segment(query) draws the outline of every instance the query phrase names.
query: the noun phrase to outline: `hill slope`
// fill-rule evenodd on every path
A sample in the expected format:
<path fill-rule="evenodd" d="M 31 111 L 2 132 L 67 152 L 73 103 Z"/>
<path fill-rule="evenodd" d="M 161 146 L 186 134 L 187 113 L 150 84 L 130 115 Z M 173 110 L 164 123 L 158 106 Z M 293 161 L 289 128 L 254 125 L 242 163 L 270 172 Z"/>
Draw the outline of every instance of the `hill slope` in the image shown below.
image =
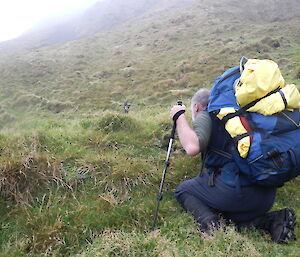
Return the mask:
<path fill-rule="evenodd" d="M 291 78 L 299 66 L 299 60 L 295 53 L 299 47 L 299 17 L 295 14 L 299 13 L 299 1 L 265 1 L 263 5 L 258 1 L 243 3 L 228 0 L 215 3 L 201 1 L 191 7 L 171 12 L 152 12 L 132 22 L 118 26 L 112 31 L 102 32 L 84 39 L 2 57 L 0 61 L 1 85 L 2 91 L 0 96 L 3 100 L 3 109 L 10 114 L 14 110 L 22 111 L 37 108 L 56 113 L 73 109 L 85 112 L 90 109 L 119 109 L 121 104 L 127 100 L 134 102 L 135 106 L 146 103 L 157 104 L 168 103 L 174 96 L 189 97 L 201 84 L 210 85 L 215 77 L 227 68 L 237 64 L 240 57 L 244 55 L 250 58 L 270 58 L 278 62 L 284 74 Z M 274 10 L 268 7 L 274 2 Z"/>

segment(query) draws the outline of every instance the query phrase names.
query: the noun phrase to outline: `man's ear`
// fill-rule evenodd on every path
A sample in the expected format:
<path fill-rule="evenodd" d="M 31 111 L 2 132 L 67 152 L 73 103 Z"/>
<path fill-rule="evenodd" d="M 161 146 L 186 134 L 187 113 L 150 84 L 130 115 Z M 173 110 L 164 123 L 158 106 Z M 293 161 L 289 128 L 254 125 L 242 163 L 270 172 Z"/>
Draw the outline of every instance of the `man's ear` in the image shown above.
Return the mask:
<path fill-rule="evenodd" d="M 200 109 L 199 105 L 195 103 L 194 106 L 194 112 L 197 113 L 201 110 Z"/>

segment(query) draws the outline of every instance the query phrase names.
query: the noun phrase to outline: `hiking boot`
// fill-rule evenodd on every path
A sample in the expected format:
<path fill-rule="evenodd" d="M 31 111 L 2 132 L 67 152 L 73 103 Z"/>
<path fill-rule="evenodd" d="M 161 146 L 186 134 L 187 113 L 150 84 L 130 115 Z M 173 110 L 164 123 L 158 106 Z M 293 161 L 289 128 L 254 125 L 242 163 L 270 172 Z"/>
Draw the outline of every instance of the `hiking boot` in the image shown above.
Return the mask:
<path fill-rule="evenodd" d="M 258 217 L 251 221 L 237 224 L 238 232 L 243 228 L 255 227 L 256 229 L 260 229 L 266 231 L 271 234 L 272 241 L 279 244 L 286 243 L 289 241 L 296 240 L 296 236 L 294 230 L 296 223 L 296 216 L 294 211 L 290 208 L 286 208 L 284 209 L 270 212 Z"/>
<path fill-rule="evenodd" d="M 220 218 L 217 216 L 212 216 L 205 219 L 199 224 L 200 230 L 201 232 L 206 234 L 209 235 L 213 235 L 215 231 L 220 229 Z"/>
<path fill-rule="evenodd" d="M 271 212 L 268 214 L 271 218 L 272 220 L 270 224 L 269 231 L 271 235 L 272 241 L 279 244 L 287 243 L 289 241 L 296 240 L 296 236 L 294 232 L 294 230 L 296 223 L 296 215 L 294 211 L 290 208 L 286 208 L 278 211 Z"/>

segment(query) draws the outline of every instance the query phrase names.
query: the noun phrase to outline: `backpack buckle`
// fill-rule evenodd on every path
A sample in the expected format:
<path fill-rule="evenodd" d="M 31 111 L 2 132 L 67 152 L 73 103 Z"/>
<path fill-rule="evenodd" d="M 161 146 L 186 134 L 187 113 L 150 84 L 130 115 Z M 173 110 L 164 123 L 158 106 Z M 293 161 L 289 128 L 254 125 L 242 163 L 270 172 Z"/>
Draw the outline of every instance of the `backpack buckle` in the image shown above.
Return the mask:
<path fill-rule="evenodd" d="M 273 160 L 274 164 L 276 165 L 278 169 L 281 169 L 283 166 L 284 162 L 282 158 L 281 157 L 280 152 L 276 149 L 272 149 L 271 151 L 267 152 L 267 156 L 268 158 Z"/>
<path fill-rule="evenodd" d="M 280 154 L 280 152 L 276 149 L 272 149 L 271 151 L 267 152 L 268 159 L 269 158 L 277 158 Z"/>

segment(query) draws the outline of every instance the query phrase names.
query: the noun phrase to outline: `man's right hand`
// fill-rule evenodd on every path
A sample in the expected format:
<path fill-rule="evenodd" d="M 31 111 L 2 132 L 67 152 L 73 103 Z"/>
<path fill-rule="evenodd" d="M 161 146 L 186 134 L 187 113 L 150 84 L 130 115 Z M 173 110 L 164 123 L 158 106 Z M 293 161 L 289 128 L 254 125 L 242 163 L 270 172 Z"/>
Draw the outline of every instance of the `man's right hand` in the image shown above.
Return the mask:
<path fill-rule="evenodd" d="M 182 110 L 186 111 L 184 110 L 186 110 L 186 106 L 184 105 L 175 105 L 171 108 L 169 116 L 172 121 L 174 116 L 177 112 L 178 112 Z"/>

